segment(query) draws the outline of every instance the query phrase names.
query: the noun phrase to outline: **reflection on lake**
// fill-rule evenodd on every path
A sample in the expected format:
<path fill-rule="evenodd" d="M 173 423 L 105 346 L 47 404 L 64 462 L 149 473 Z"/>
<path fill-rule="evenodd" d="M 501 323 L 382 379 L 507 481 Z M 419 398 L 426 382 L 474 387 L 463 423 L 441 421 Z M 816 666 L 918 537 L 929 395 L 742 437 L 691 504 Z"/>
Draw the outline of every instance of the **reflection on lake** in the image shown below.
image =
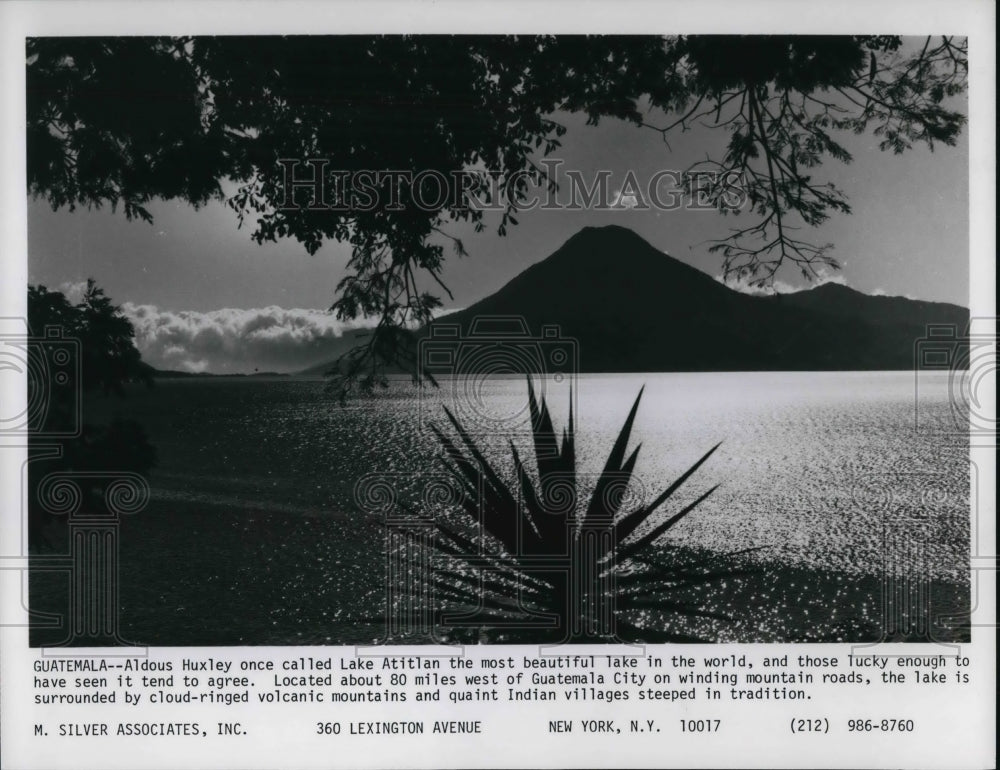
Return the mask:
<path fill-rule="evenodd" d="M 651 499 L 718 441 L 721 449 L 683 486 L 677 508 L 719 482 L 722 486 L 663 540 L 692 552 L 725 552 L 760 547 L 743 558 L 761 577 L 744 585 L 717 586 L 717 606 L 738 616 L 732 624 L 713 625 L 709 632 L 718 639 L 770 641 L 825 633 L 845 620 L 877 631 L 880 621 L 880 581 L 887 568 L 918 575 L 931 586 L 932 600 L 957 613 L 968 606 L 969 482 L 968 444 L 956 439 L 947 374 L 921 381 L 920 403 L 915 403 L 912 372 L 585 374 L 573 381 L 578 473 L 597 475 L 639 389 L 646 386 L 629 446 L 642 445 L 636 469 L 637 493 Z M 445 424 L 443 405 L 455 412 L 497 465 L 511 472 L 509 439 L 530 457 L 524 379 L 442 380 L 442 388 L 417 390 L 405 379 L 373 398 L 340 406 L 326 393 L 321 378 L 195 378 L 158 381 L 154 390 L 131 390 L 126 400 L 89 404 L 88 421 L 112 412 L 141 421 L 159 452 L 159 466 L 149 475 L 154 497 L 148 509 L 122 524 L 122 624 L 129 639 L 157 644 L 338 643 L 372 640 L 348 618 L 377 615 L 383 584 L 380 522 L 360 512 L 353 498 L 354 484 L 365 473 L 386 473 L 403 485 L 419 485 L 441 452 L 428 423 Z M 558 431 L 567 423 L 571 383 L 541 382 Z"/>

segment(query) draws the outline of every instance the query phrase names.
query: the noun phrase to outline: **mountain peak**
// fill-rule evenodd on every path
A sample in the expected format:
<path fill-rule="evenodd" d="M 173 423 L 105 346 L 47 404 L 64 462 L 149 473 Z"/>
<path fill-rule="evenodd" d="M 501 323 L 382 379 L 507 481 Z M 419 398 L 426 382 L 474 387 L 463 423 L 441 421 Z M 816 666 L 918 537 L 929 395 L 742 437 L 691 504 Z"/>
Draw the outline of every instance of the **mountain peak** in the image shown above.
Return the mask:
<path fill-rule="evenodd" d="M 595 246 L 626 248 L 639 248 L 663 254 L 637 233 L 631 229 L 620 225 L 613 224 L 601 226 L 586 226 L 573 235 L 564 243 L 562 248 L 584 244 L 589 244 Z"/>
<path fill-rule="evenodd" d="M 596 233 L 612 235 L 616 235 L 635 240 L 646 241 L 633 230 L 622 225 L 614 224 L 606 225 L 591 225 L 585 226 L 574 235 L 570 239 L 589 233 Z"/>
<path fill-rule="evenodd" d="M 623 372 L 628 371 L 874 369 L 911 368 L 913 341 L 922 335 L 925 325 L 967 317 L 968 311 L 951 305 L 937 308 L 905 300 L 898 306 L 832 282 L 810 291 L 776 297 L 753 296 L 736 292 L 703 272 L 660 251 L 635 232 L 621 225 L 587 226 L 567 239 L 553 254 L 525 270 L 492 295 L 448 317 L 447 324 L 459 324 L 470 336 L 478 316 L 520 316 L 533 336 L 547 326 L 557 326 L 561 335 L 575 341 L 581 371 Z"/>
<path fill-rule="evenodd" d="M 801 291 L 806 291 L 821 292 L 830 296 L 856 294 L 862 294 L 864 293 L 850 287 L 845 284 L 838 281 L 828 281 L 817 286 L 807 287 Z M 792 293 L 802 293 L 800 291 Z"/>
<path fill-rule="evenodd" d="M 602 280 L 609 280 L 616 283 L 626 279 L 634 280 L 638 275 L 647 274 L 651 280 L 665 280 L 671 283 L 685 280 L 715 282 L 707 275 L 655 247 L 633 230 L 619 225 L 587 226 L 567 239 L 552 255 L 531 267 L 514 281 L 533 272 L 555 270 L 572 271 L 576 274 L 592 272 Z"/>
<path fill-rule="evenodd" d="M 558 365 L 558 371 L 610 372 L 854 370 L 912 369 L 914 341 L 924 336 L 928 324 L 968 325 L 969 310 L 952 305 L 867 295 L 835 282 L 797 293 L 762 296 L 741 293 L 661 251 L 627 227 L 612 225 L 582 229 L 564 242 L 553 254 L 522 272 L 494 294 L 435 323 L 460 327 L 459 336 L 449 335 L 457 349 L 484 351 L 485 358 L 469 357 L 479 365 L 510 363 L 508 354 L 498 354 L 503 360 L 489 358 L 497 344 L 496 335 L 488 337 L 488 348 L 478 337 L 483 317 L 522 318 L 514 349 L 545 355 L 557 347 L 574 353 Z M 529 355 L 533 372 L 549 371 L 544 362 Z"/>

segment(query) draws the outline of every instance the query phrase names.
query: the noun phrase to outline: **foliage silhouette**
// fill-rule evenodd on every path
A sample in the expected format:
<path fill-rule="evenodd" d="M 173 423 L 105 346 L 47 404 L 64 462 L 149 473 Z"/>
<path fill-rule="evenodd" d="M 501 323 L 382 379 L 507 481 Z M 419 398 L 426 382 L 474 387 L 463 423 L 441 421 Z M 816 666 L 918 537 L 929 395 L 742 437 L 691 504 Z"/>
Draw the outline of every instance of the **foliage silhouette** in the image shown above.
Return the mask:
<path fill-rule="evenodd" d="M 447 241 L 464 256 L 462 241 L 446 233 L 450 220 L 485 228 L 482 210 L 471 201 L 495 201 L 491 178 L 499 179 L 504 192 L 497 232 L 504 235 L 534 185 L 551 188 L 557 183 L 537 161 L 557 149 L 567 128 L 557 120 L 560 112 L 583 112 L 591 124 L 609 116 L 659 131 L 665 139 L 698 123 L 731 134 L 725 155 L 688 168 L 684 184 L 725 213 L 736 213 L 746 200 L 759 221 L 715 242 L 725 273 L 765 285 L 787 264 L 812 277 L 821 267 L 837 266 L 825 247 L 797 238 L 796 229 L 851 210 L 842 191 L 813 177 L 828 159 L 851 159 L 835 133 L 872 131 L 883 149 L 901 153 L 916 143 L 953 145 L 966 119 L 949 101 L 966 89 L 967 45 L 963 38 L 928 38 L 911 51 L 893 36 L 345 36 L 344 37 L 35 38 L 27 42 L 27 155 L 29 192 L 59 207 L 120 205 L 128 218 L 152 219 L 146 206 L 153 198 L 179 198 L 196 205 L 224 198 L 243 221 L 254 220 L 256 242 L 295 238 L 312 254 L 328 239 L 350 244 L 352 254 L 332 308 L 341 318 L 374 317 L 380 322 L 365 344 L 332 371 L 340 394 L 384 384 L 387 367 L 415 373 L 413 329 L 428 322 L 442 301 L 422 284 L 450 293 L 441 279 Z M 341 181 L 344 197 L 374 194 L 399 206 L 351 207 L 341 211 L 312 206 L 311 189 L 297 188 L 291 207 L 286 204 L 280 159 L 329 158 L 327 189 L 337 188 L 336 171 L 401 169 L 439 174 L 446 186 L 437 205 L 417 205 L 421 192 L 390 178 L 365 190 Z M 451 174 L 458 171 L 475 172 L 469 187 Z M 663 126 L 649 123 L 657 112 L 666 116 Z"/>
<path fill-rule="evenodd" d="M 594 484 L 590 499 L 583 503 L 577 472 L 572 408 L 567 427 L 558 438 L 544 397 L 539 404 L 529 377 L 528 393 L 538 477 L 534 480 L 511 441 L 516 481 L 507 482 L 448 408 L 444 409 L 458 440 L 434 428 L 445 451 L 442 463 L 462 491 L 458 521 L 401 504 L 411 519 L 434 529 L 435 566 L 425 585 L 412 591 L 407 599 L 438 595 L 449 607 L 439 617 L 451 640 L 509 642 L 698 642 L 707 640 L 661 625 L 663 615 L 728 619 L 678 597 L 691 590 L 744 572 L 713 564 L 715 559 L 673 561 L 658 552 L 659 539 L 713 493 L 717 484 L 664 518 L 655 516 L 664 505 L 673 502 L 680 488 L 720 446 L 714 446 L 652 501 L 628 506 L 628 491 L 640 448 L 626 452 L 642 392 L 637 397 Z M 412 536 L 412 527 L 390 524 L 391 528 Z"/>
<path fill-rule="evenodd" d="M 55 538 L 66 518 L 47 515 L 39 497 L 39 485 L 50 472 L 70 472 L 82 492 L 81 510 L 90 513 L 108 513 L 104 492 L 117 472 L 145 473 L 156 464 L 156 452 L 142 426 L 134 420 L 117 418 L 102 426 L 80 421 L 81 397 L 125 396 L 125 385 L 131 382 L 152 386 L 151 368 L 143 362 L 133 342 L 134 329 L 130 320 L 115 306 L 93 279 L 89 279 L 81 302 L 73 305 L 62 292 L 49 291 L 45 286 L 28 286 L 29 356 L 40 362 L 46 355 L 46 331 L 55 328 L 61 332 L 61 338 L 75 342 L 79 380 L 64 388 L 57 385 L 58 372 L 42 365 L 31 368 L 28 380 L 29 402 L 44 401 L 45 411 L 29 438 L 28 508 L 29 518 L 29 545 L 36 550 L 56 548 Z"/>

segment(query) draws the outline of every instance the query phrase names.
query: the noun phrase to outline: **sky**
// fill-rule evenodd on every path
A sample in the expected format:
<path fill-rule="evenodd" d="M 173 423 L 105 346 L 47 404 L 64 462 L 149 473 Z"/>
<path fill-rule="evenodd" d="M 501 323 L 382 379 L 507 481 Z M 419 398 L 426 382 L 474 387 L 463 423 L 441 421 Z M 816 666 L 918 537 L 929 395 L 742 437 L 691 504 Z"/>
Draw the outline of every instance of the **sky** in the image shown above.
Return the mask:
<path fill-rule="evenodd" d="M 93 277 L 133 320 L 143 358 L 158 368 L 220 372 L 295 371 L 321 362 L 345 326 L 327 313 L 350 252 L 344 246 L 328 242 L 313 256 L 294 240 L 257 246 L 251 239 L 251 225 L 238 230 L 235 214 L 220 201 L 197 209 L 177 201 L 156 201 L 149 207 L 155 223 L 129 222 L 119 210 L 52 210 L 47 201 L 33 200 L 28 203 L 28 281 L 75 294 L 88 277 Z M 968 138 L 964 132 L 956 147 L 915 148 L 900 156 L 882 152 L 871 135 L 840 137 L 855 158 L 849 165 L 830 160 L 816 174 L 835 183 L 846 193 L 854 213 L 838 215 L 802 237 L 814 243 L 831 243 L 843 269 L 824 276 L 861 291 L 969 305 Z M 529 266 L 545 258 L 582 227 L 616 224 L 631 228 L 657 248 L 715 277 L 721 272 L 721 257 L 709 253 L 709 240 L 725 237 L 729 229 L 753 222 L 749 214 L 725 218 L 711 211 L 636 209 L 625 206 L 611 211 L 526 211 L 505 238 L 496 234 L 497 217 L 488 214 L 484 233 L 453 225 L 445 229 L 464 240 L 469 257 L 448 256 L 443 276 L 455 297 L 445 307 L 462 308 L 492 293 Z M 669 148 L 657 132 L 612 119 L 590 127 L 580 115 L 560 115 L 569 130 L 551 157 L 563 161 L 560 170 L 578 169 L 587 180 L 599 169 L 611 170 L 610 187 L 617 188 L 631 169 L 642 183 L 659 170 L 683 169 L 707 153 L 716 153 L 726 140 L 724 133 L 698 128 L 671 137 Z M 787 292 L 803 286 L 792 269 L 777 276 L 776 289 Z"/>

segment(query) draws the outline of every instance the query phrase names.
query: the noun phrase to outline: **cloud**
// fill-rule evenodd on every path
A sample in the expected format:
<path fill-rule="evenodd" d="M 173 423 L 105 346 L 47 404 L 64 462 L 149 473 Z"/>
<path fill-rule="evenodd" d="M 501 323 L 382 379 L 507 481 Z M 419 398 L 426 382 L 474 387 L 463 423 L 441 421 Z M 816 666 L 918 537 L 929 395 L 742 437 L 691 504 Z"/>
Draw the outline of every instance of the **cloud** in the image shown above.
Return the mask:
<path fill-rule="evenodd" d="M 902 297 L 909 300 L 919 300 L 916 296 L 908 293 L 900 295 L 901 294 L 892 294 L 884 289 L 882 288 L 876 288 L 869 293 L 873 296 L 886 297 Z"/>
<path fill-rule="evenodd" d="M 87 281 L 83 280 L 78 282 L 65 282 L 59 285 L 57 290 L 65 295 L 68 301 L 73 304 L 79 304 L 83 299 L 87 286 Z"/>
<path fill-rule="evenodd" d="M 632 191 L 621 188 L 616 188 L 610 196 L 610 207 L 614 209 L 629 209 L 638 208 L 640 204 L 638 197 Z"/>
<path fill-rule="evenodd" d="M 129 302 L 122 305 L 122 309 L 135 326 L 137 346 L 145 361 L 156 368 L 195 372 L 232 373 L 260 371 L 294 372 L 336 358 L 343 350 L 342 334 L 349 330 L 374 326 L 369 322 L 342 323 L 331 313 L 316 309 L 286 309 L 276 306 L 248 309 L 227 308 L 205 312 L 164 310 L 152 305 L 137 305 Z"/>
<path fill-rule="evenodd" d="M 716 280 L 734 290 L 744 294 L 759 295 L 788 294 L 809 290 L 828 283 L 833 283 L 848 286 L 847 280 L 842 273 L 819 269 L 819 276 L 808 282 L 796 285 L 780 280 L 775 280 L 769 285 L 765 287 L 751 286 L 751 278 L 743 277 L 736 279 L 730 278 L 727 282 L 721 274 L 713 276 Z"/>

